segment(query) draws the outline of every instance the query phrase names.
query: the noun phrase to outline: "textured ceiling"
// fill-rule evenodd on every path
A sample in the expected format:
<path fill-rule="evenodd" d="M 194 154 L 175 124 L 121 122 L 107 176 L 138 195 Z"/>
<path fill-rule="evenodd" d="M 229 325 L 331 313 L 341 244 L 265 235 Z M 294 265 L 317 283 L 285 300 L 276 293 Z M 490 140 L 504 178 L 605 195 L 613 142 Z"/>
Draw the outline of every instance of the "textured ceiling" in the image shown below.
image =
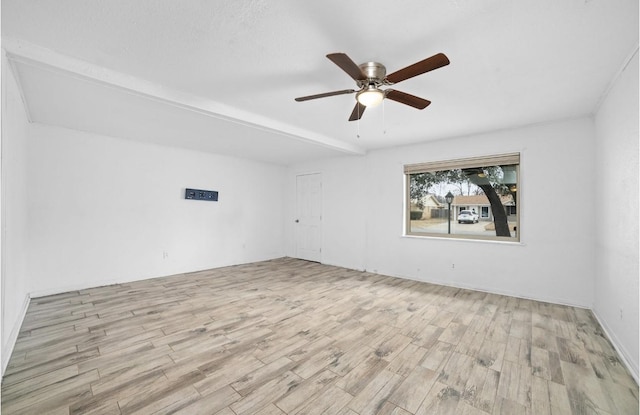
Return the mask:
<path fill-rule="evenodd" d="M 464 135 L 592 114 L 615 76 L 638 47 L 638 0 L 554 0 L 344 1 L 278 1 L 60 0 L 47 2 L 32 0 L 2 0 L 2 39 L 24 95 L 30 120 L 87 131 L 287 164 L 300 160 L 343 154 L 360 154 L 372 149 Z M 450 58 L 450 65 L 406 81 L 393 87 L 430 100 L 433 104 L 421 111 L 388 100 L 379 108 L 368 109 L 359 123 L 346 121 L 355 103 L 353 94 L 297 103 L 295 97 L 356 87 L 354 81 L 324 56 L 333 52 L 345 52 L 357 63 L 376 61 L 385 64 L 389 73 L 442 51 Z"/>

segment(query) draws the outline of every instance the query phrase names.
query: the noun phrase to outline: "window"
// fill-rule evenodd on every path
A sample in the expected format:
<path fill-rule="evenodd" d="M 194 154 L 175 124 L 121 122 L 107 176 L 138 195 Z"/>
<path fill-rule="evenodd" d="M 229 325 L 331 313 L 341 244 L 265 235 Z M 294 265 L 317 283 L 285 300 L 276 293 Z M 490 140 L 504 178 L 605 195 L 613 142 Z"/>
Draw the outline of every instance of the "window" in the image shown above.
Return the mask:
<path fill-rule="evenodd" d="M 519 210 L 520 191 L 519 178 L 520 153 L 492 156 L 405 165 L 404 169 L 406 184 L 405 217 L 406 215 L 405 234 L 416 236 L 432 236 L 449 238 L 482 239 L 516 241 L 520 241 Z"/>

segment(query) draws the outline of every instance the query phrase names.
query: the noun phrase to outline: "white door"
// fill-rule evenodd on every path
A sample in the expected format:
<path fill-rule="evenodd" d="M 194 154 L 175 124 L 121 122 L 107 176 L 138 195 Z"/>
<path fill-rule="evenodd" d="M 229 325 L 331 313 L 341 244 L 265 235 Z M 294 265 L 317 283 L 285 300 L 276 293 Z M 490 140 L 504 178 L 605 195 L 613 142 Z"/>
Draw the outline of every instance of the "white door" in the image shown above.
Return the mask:
<path fill-rule="evenodd" d="M 322 216 L 322 182 L 320 174 L 306 174 L 297 176 L 296 185 L 297 191 L 295 229 L 296 257 L 302 259 L 312 261 L 321 262 L 321 254 L 322 232 L 321 224 Z"/>

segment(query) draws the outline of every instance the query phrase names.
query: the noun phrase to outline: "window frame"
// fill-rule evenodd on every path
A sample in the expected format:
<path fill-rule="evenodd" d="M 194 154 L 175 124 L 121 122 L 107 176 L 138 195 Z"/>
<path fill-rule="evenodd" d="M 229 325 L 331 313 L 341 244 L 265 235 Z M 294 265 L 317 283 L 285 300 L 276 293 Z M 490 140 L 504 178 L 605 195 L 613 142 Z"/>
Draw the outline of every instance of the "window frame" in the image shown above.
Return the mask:
<path fill-rule="evenodd" d="M 474 241 L 497 241 L 511 243 L 521 243 L 522 234 L 520 221 L 522 209 L 521 202 L 521 155 L 519 151 L 514 153 L 498 154 L 485 156 L 409 164 L 403 165 L 405 186 L 404 209 L 404 224 L 403 235 L 421 238 L 432 238 L 457 239 Z M 516 181 L 515 206 L 503 206 L 505 210 L 515 208 L 516 212 L 515 225 L 515 236 L 476 235 L 472 234 L 451 234 L 434 232 L 416 231 L 411 231 L 411 220 L 410 216 L 411 196 L 410 186 L 412 174 L 459 169 L 498 166 L 505 166 L 507 165 L 515 165 Z M 457 207 L 451 206 L 451 211 L 457 212 Z M 489 217 L 494 217 L 490 210 Z M 506 212 L 509 218 L 510 213 Z M 510 230 L 513 235 L 513 229 Z"/>

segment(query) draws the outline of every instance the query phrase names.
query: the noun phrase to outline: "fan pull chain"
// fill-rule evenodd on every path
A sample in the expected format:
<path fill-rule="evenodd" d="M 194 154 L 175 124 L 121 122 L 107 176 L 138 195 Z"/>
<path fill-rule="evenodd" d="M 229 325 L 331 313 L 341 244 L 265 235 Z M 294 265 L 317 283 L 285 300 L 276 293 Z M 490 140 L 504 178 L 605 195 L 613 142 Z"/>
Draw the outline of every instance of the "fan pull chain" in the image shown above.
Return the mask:
<path fill-rule="evenodd" d="M 386 134 L 386 127 L 385 108 L 385 102 L 383 99 L 382 104 L 382 126 L 383 134 Z"/>
<path fill-rule="evenodd" d="M 360 138 L 360 117 L 361 119 L 360 113 L 360 109 L 359 104 L 357 107 L 358 111 L 357 128 L 357 138 Z"/>

